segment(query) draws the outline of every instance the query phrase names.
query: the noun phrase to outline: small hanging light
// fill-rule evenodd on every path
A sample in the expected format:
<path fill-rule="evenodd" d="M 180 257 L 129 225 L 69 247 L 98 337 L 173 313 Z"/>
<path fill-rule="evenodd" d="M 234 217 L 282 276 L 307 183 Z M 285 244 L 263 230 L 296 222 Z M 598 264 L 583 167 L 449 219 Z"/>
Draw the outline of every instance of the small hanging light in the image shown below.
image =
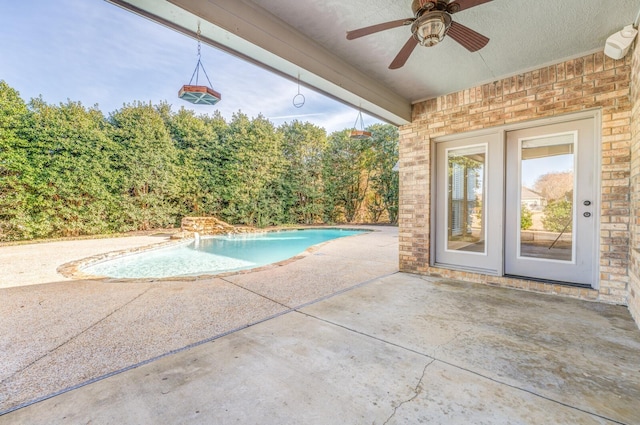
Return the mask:
<path fill-rule="evenodd" d="M 353 139 L 366 139 L 371 137 L 371 132 L 365 131 L 363 119 L 362 114 L 360 109 L 352 130 L 351 129 L 350 138 Z M 360 126 L 358 129 L 358 125 Z"/>
<path fill-rule="evenodd" d="M 198 60 L 190 81 L 188 85 L 183 85 L 178 94 L 180 98 L 194 104 L 214 105 L 221 100 L 221 94 L 217 92 L 211 87 L 211 83 L 204 67 L 201 61 L 201 43 L 200 38 L 201 34 L 200 25 L 198 22 L 197 38 Z M 210 86 L 198 85 L 199 72 L 201 68 Z M 195 76 L 195 85 L 191 84 Z"/>

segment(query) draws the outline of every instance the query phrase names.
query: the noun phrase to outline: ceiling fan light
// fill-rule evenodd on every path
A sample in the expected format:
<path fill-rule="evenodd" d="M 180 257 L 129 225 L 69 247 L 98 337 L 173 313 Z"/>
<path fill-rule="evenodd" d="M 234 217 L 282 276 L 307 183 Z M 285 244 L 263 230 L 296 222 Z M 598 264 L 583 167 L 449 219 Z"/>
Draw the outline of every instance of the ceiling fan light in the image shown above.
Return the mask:
<path fill-rule="evenodd" d="M 435 45 L 442 41 L 451 23 L 451 18 L 448 14 L 441 12 L 431 12 L 424 15 L 413 23 L 413 32 L 420 45 L 428 47 Z"/>

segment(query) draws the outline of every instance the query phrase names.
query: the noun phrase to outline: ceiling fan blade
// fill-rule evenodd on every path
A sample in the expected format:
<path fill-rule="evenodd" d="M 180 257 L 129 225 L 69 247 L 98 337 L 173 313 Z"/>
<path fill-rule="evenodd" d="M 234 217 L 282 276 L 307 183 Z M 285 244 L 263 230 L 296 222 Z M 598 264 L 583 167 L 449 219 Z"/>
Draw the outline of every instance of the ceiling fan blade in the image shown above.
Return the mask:
<path fill-rule="evenodd" d="M 456 0 L 448 5 L 448 9 L 450 13 L 454 13 L 474 7 L 488 2 L 493 0 Z"/>
<path fill-rule="evenodd" d="M 389 29 L 411 24 L 415 19 L 413 18 L 407 18 L 374 25 L 350 31 L 347 31 L 346 39 L 351 40 L 358 38 Z"/>
<path fill-rule="evenodd" d="M 447 32 L 447 35 L 471 52 L 477 51 L 483 48 L 489 41 L 490 39 L 465 26 L 454 21 L 451 24 Z"/>
<path fill-rule="evenodd" d="M 397 69 L 403 66 L 406 62 L 413 51 L 418 44 L 418 41 L 412 36 L 405 44 L 402 48 L 389 66 L 389 69 Z"/>

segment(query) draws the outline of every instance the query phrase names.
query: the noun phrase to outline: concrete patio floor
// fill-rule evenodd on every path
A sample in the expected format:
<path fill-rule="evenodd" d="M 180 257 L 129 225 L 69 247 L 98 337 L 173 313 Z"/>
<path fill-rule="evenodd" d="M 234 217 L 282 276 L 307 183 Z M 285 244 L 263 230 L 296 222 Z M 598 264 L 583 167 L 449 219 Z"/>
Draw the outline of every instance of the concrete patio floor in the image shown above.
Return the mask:
<path fill-rule="evenodd" d="M 0 289 L 0 413 L 0 424 L 124 423 L 269 424 L 541 424 L 640 424 L 640 332 L 625 307 L 401 273 L 397 271 L 397 228 L 375 227 L 375 232 L 328 242 L 297 261 L 251 273 L 183 281 L 144 281 L 78 280 Z"/>

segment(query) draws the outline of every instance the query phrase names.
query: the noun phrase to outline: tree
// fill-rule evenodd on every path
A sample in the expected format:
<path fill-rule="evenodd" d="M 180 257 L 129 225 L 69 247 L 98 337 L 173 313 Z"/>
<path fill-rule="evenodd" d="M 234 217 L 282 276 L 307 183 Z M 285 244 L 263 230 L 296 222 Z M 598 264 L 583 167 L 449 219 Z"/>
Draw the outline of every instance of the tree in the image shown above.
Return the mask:
<path fill-rule="evenodd" d="M 383 211 L 387 213 L 387 216 L 390 223 L 397 223 L 399 196 L 399 173 L 393 170 L 399 158 L 398 135 L 398 131 L 397 127 L 387 124 L 376 124 L 368 128 L 372 134 L 370 141 L 371 148 L 373 152 L 371 164 L 371 187 L 373 194 L 368 205 L 374 222 L 378 222 Z"/>
<path fill-rule="evenodd" d="M 233 117 L 221 139 L 221 176 L 224 182 L 222 189 L 222 214 L 224 220 L 234 223 L 262 226 L 283 223 L 284 213 L 280 197 L 283 193 L 282 176 L 284 165 L 281 147 L 282 135 L 277 133 L 272 123 L 261 116 L 251 120 L 239 111 Z"/>
<path fill-rule="evenodd" d="M 331 222 L 342 221 L 353 222 L 361 208 L 367 193 L 371 172 L 369 165 L 371 158 L 371 150 L 366 140 L 354 139 L 349 138 L 349 130 L 338 132 L 333 132 L 329 138 L 329 143 L 323 159 L 323 177 L 326 197 L 325 210 L 325 222 Z"/>
<path fill-rule="evenodd" d="M 325 130 L 310 123 L 295 121 L 290 124 L 284 124 L 278 129 L 282 136 L 282 149 L 285 162 L 285 167 L 282 178 L 285 193 L 283 199 L 287 222 L 310 224 L 321 222 L 324 205 L 324 195 L 322 173 L 322 158 L 327 145 L 327 139 Z"/>
<path fill-rule="evenodd" d="M 221 185 L 218 168 L 219 167 L 220 145 L 219 136 L 224 130 L 226 123 L 217 110 L 213 119 L 206 116 L 196 116 L 193 111 L 181 108 L 176 114 L 172 114 L 168 105 L 160 105 L 160 111 L 164 118 L 172 139 L 178 150 L 179 182 L 180 197 L 181 201 L 180 210 L 181 215 L 216 215 L 220 209 Z"/>
<path fill-rule="evenodd" d="M 548 203 L 544 209 L 544 215 L 541 221 L 545 230 L 553 232 L 571 232 L 572 228 L 572 202 L 568 200 L 563 199 Z"/>
<path fill-rule="evenodd" d="M 528 209 L 526 205 L 522 205 L 521 208 L 521 213 L 520 226 L 521 230 L 527 230 L 531 228 L 533 224 L 533 216 L 532 212 Z"/>
<path fill-rule="evenodd" d="M 24 132 L 29 112 L 26 104 L 20 97 L 19 93 L 10 87 L 4 80 L 0 80 L 0 241 L 15 240 L 31 237 L 31 233 L 27 228 L 29 221 L 28 214 L 28 206 L 34 169 L 28 161 L 27 148 L 29 144 L 24 136 Z"/>
<path fill-rule="evenodd" d="M 534 184 L 534 189 L 548 201 L 552 201 L 569 197 L 573 190 L 573 172 L 550 172 L 542 175 L 538 177 Z"/>
<path fill-rule="evenodd" d="M 41 99 L 33 99 L 30 104 L 29 126 L 27 132 L 30 142 L 28 162 L 38 170 L 34 174 L 30 207 L 31 226 L 38 229 L 33 236 L 43 237 L 52 236 L 74 236 L 87 234 L 106 233 L 113 231 L 119 212 L 114 194 L 115 186 L 111 165 L 114 149 L 106 134 L 106 121 L 97 108 L 86 109 L 79 103 L 69 101 L 65 104 L 48 105 Z"/>
<path fill-rule="evenodd" d="M 156 106 L 138 102 L 124 106 L 105 117 L 96 107 L 86 108 L 76 101 L 52 106 L 39 97 L 26 103 L 4 81 L 0 81 L 0 240 L 10 240 L 144 230 L 176 225 L 184 215 L 215 215 L 231 223 L 259 226 L 289 223 L 313 223 L 364 220 L 397 220 L 398 174 L 392 171 L 398 157 L 397 129 L 389 125 L 376 125 L 369 128 L 373 135 L 367 140 L 350 140 L 348 130 L 334 133 L 328 138 L 324 130 L 312 124 L 295 121 L 277 128 L 262 116 L 250 119 L 239 111 L 228 124 L 218 112 L 211 116 L 200 116 L 183 108 L 174 113 L 166 101 Z"/>
<path fill-rule="evenodd" d="M 179 219 L 180 188 L 178 152 L 165 125 L 161 111 L 148 104 L 138 102 L 124 107 L 112 113 L 109 118 L 111 125 L 111 137 L 118 146 L 116 160 L 123 214 L 123 230 L 143 230 L 176 225 Z"/>

